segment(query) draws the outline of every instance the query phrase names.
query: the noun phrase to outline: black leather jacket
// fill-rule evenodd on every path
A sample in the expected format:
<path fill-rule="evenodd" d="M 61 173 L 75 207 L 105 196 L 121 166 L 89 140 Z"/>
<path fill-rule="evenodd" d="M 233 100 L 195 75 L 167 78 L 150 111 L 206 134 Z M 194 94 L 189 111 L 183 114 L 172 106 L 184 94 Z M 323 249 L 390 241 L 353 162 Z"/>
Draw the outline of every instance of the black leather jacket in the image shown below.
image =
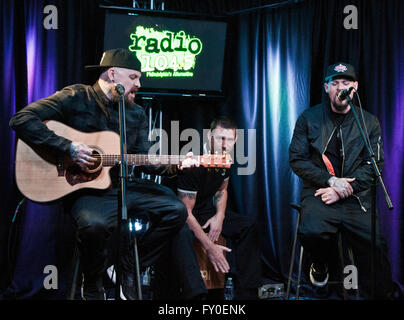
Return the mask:
<path fill-rule="evenodd" d="M 304 111 L 297 120 L 289 150 L 289 162 L 292 169 L 303 181 L 303 188 L 301 194 L 301 201 L 309 195 L 313 195 L 316 189 L 329 186 L 328 181 L 331 176 L 321 156 L 326 150 L 329 142 L 336 128 L 331 117 L 331 109 L 329 104 L 319 104 Z M 341 177 L 357 178 L 351 185 L 354 191 L 353 197 L 357 199 L 363 211 L 369 212 L 371 204 L 371 195 L 370 188 L 376 176 L 367 151 L 355 120 L 352 110 L 346 116 L 340 127 L 342 140 L 343 155 L 342 172 Z M 381 131 L 378 119 L 370 113 L 363 111 L 363 115 L 376 161 L 381 171 L 384 163 L 384 156 L 381 135 Z M 359 107 L 355 108 L 362 126 L 363 122 Z"/>

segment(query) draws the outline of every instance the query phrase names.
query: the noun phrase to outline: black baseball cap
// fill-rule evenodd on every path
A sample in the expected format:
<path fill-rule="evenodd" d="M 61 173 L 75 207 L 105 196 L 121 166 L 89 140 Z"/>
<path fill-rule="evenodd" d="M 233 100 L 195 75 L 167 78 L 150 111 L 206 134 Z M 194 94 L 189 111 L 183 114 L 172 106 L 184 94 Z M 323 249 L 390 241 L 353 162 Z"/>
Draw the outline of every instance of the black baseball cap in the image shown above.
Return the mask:
<path fill-rule="evenodd" d="M 141 71 L 141 63 L 135 54 L 126 49 L 120 48 L 115 49 L 111 49 L 104 52 L 99 65 L 89 65 L 84 67 L 87 69 L 107 69 L 113 67 L 118 67 Z"/>
<path fill-rule="evenodd" d="M 342 77 L 351 79 L 355 82 L 357 80 L 355 70 L 353 66 L 349 64 L 342 62 L 338 62 L 329 66 L 328 66 L 325 77 L 324 81 L 327 82 L 333 79 L 338 77 Z"/>

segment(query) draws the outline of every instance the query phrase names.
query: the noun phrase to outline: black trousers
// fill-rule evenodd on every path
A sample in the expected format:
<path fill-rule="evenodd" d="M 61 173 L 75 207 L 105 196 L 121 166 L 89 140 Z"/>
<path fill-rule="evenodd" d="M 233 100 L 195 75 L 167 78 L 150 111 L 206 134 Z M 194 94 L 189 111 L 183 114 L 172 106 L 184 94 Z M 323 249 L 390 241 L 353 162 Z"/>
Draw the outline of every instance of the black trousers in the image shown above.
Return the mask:
<path fill-rule="evenodd" d="M 331 205 L 327 205 L 323 203 L 320 197 L 308 196 L 301 202 L 302 210 L 301 221 L 299 229 L 299 238 L 303 246 L 310 254 L 313 262 L 330 264 L 335 251 L 338 231 L 342 232 L 343 238 L 352 248 L 358 273 L 360 293 L 369 298 L 370 291 L 371 267 L 370 259 L 371 245 L 371 213 L 369 209 L 367 212 L 362 211 L 357 199 L 353 197 L 339 201 Z M 380 231 L 378 222 L 376 225 L 376 244 L 375 269 L 376 275 L 375 294 L 375 298 L 386 299 L 392 292 L 392 280 L 391 267 L 387 255 L 387 245 Z"/>
<path fill-rule="evenodd" d="M 235 294 L 241 292 L 245 289 L 257 289 L 261 284 L 261 234 L 258 230 L 255 220 L 250 217 L 227 210 L 224 219 L 221 233 L 228 242 L 227 244 L 231 243 L 232 248 L 232 253 L 226 253 L 226 257 L 230 265 L 230 273 L 234 276 Z M 193 232 L 186 224 L 177 234 L 172 241 L 170 264 L 165 260 L 157 265 L 157 276 L 159 280 L 160 278 L 158 291 L 163 292 L 158 298 L 166 298 L 191 299 L 196 296 L 207 292 L 193 247 L 195 237 Z M 215 210 L 195 211 L 193 213 L 200 225 L 204 225 L 207 220 L 215 214 Z M 162 290 L 161 286 L 169 287 L 169 289 Z"/>
<path fill-rule="evenodd" d="M 128 217 L 141 217 L 150 223 L 149 229 L 138 242 L 140 266 L 142 270 L 152 264 L 169 248 L 169 240 L 184 226 L 187 216 L 186 208 L 173 192 L 168 188 L 146 180 L 136 179 L 136 182 L 129 182 L 127 188 L 127 205 Z M 90 278 L 99 276 L 107 269 L 108 247 L 117 224 L 119 189 L 110 189 L 104 192 L 90 191 L 83 195 L 79 195 L 69 201 L 68 205 L 77 224 L 77 235 L 81 259 L 81 266 L 84 274 Z M 123 263 L 133 267 L 133 252 L 127 238 L 129 233 L 125 232 L 120 243 L 124 247 L 122 251 Z M 123 231 L 128 229 L 122 226 Z"/>

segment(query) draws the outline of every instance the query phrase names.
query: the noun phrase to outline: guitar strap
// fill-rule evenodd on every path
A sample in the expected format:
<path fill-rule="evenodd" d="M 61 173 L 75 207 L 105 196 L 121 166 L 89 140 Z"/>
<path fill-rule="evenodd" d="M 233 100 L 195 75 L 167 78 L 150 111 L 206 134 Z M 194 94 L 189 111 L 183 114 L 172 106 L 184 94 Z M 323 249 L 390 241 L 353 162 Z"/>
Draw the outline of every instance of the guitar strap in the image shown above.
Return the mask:
<path fill-rule="evenodd" d="M 322 154 L 322 157 L 325 164 L 329 172 L 334 176 L 335 176 L 335 171 L 330 160 L 329 159 L 325 154 Z"/>

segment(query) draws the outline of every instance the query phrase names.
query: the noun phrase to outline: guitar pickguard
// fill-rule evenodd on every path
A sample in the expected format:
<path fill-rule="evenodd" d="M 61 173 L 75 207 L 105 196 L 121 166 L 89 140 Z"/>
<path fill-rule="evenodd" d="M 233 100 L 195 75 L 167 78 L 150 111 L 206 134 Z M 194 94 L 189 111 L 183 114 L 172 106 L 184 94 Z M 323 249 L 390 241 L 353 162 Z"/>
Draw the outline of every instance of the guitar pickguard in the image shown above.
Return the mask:
<path fill-rule="evenodd" d="M 72 166 L 68 168 L 67 167 L 65 177 L 68 183 L 72 186 L 78 184 L 92 181 L 96 179 L 97 179 L 101 172 L 101 170 L 92 173 L 88 173 L 83 171 L 77 166 Z"/>

